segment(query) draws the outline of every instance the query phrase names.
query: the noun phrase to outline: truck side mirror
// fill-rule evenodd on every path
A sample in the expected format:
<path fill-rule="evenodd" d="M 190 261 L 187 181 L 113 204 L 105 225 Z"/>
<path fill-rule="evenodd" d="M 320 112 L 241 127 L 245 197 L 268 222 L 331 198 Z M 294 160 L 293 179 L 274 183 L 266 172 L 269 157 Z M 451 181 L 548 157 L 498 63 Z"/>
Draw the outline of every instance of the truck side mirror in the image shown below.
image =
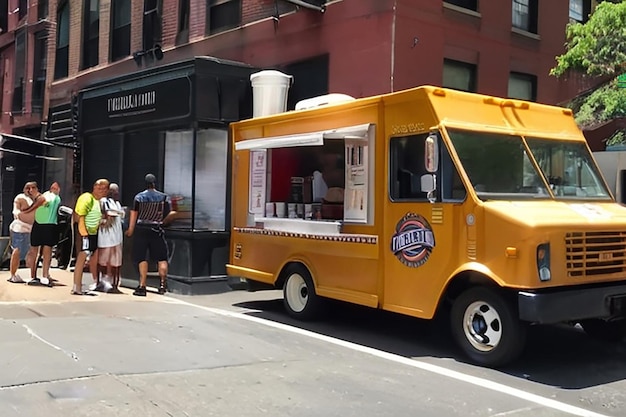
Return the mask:
<path fill-rule="evenodd" d="M 421 192 L 428 193 L 436 190 L 436 186 L 435 175 L 431 174 L 425 174 L 420 177 L 421 184 Z"/>
<path fill-rule="evenodd" d="M 438 168 L 439 155 L 438 146 L 438 139 L 436 133 L 432 133 L 425 139 L 425 148 L 424 152 L 425 158 L 425 168 L 427 172 L 432 173 L 437 172 Z"/>
<path fill-rule="evenodd" d="M 421 187 L 421 192 L 427 193 L 427 197 L 430 202 L 434 203 L 436 199 L 435 197 L 436 183 L 436 174 L 425 174 L 420 177 Z"/>

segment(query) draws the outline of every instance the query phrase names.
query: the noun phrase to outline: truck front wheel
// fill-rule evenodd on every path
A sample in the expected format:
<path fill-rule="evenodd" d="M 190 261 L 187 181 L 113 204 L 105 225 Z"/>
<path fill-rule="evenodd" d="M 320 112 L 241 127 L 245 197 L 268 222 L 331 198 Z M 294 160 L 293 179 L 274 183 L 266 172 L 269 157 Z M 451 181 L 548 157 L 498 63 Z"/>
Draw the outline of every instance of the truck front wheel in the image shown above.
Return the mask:
<path fill-rule="evenodd" d="M 316 295 L 315 290 L 311 276 L 308 270 L 301 265 L 290 265 L 286 272 L 286 279 L 283 288 L 284 305 L 289 315 L 300 320 L 310 320 L 318 316 L 320 310 L 321 302 L 320 298 Z"/>
<path fill-rule="evenodd" d="M 454 338 L 463 351 L 473 362 L 485 366 L 495 367 L 503 365 L 517 358 L 521 353 L 524 347 L 526 338 L 526 327 L 518 318 L 512 304 L 500 295 L 496 290 L 482 287 L 475 287 L 464 292 L 454 301 L 451 312 L 451 329 Z"/>

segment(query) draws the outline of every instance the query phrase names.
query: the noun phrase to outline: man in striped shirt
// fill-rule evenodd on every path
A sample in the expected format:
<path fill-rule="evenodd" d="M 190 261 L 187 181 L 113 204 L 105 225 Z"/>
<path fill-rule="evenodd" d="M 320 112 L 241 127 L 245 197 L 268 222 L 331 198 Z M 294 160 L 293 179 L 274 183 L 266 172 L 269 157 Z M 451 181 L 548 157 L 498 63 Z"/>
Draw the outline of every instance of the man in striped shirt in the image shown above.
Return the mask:
<path fill-rule="evenodd" d="M 158 272 L 160 279 L 159 294 L 164 294 L 167 290 L 168 256 L 168 251 L 162 226 L 169 224 L 174 218 L 175 212 L 170 210 L 170 199 L 168 195 L 156 189 L 156 178 L 152 173 L 145 176 L 146 189 L 135 196 L 133 206 L 130 212 L 129 228 L 126 232 L 126 236 L 130 237 L 134 234 L 132 255 L 134 262 L 138 264 L 140 279 L 139 285 L 132 294 L 136 296 L 146 296 L 146 285 L 149 260 L 156 261 L 158 266 Z"/>

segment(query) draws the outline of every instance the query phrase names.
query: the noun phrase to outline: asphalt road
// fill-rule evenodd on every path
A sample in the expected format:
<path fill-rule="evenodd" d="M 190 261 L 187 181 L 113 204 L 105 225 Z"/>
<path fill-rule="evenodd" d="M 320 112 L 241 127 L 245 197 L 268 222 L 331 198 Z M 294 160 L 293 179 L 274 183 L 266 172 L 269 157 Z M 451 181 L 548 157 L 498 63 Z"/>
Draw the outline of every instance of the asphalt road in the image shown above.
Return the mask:
<path fill-rule="evenodd" d="M 493 370 L 469 365 L 458 355 L 444 325 L 342 304 L 330 304 L 326 320 L 312 323 L 293 322 L 284 312 L 279 291 L 251 293 L 240 291 L 202 296 L 151 297 L 140 303 L 130 295 L 52 302 L 0 302 L 0 416 L 295 416 L 509 416 L 626 415 L 625 343 L 610 345 L 592 340 L 576 329 L 555 327 L 534 329 L 524 358 L 507 369 Z"/>

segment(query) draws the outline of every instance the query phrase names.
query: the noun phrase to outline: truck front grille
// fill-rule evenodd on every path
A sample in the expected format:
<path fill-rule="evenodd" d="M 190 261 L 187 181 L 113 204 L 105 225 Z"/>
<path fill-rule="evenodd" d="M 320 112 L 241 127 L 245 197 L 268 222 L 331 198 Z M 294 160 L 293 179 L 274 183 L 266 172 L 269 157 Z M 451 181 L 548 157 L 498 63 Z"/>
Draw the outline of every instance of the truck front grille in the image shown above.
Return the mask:
<path fill-rule="evenodd" d="M 621 232 L 575 232 L 566 234 L 566 263 L 568 276 L 573 277 L 579 277 L 605 275 L 617 274 L 626 272 L 626 231 Z"/>

